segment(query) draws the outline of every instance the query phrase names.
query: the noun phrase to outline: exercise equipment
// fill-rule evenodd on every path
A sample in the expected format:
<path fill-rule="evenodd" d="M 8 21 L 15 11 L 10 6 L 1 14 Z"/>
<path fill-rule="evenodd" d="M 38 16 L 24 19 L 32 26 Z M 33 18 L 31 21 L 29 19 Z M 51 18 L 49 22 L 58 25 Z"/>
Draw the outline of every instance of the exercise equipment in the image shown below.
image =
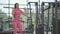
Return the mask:
<path fill-rule="evenodd" d="M 60 18 L 59 18 L 60 17 L 59 14 L 60 12 L 59 12 L 60 3 L 57 0 L 55 0 L 55 2 L 42 2 L 41 6 L 42 14 L 43 16 L 42 16 L 43 18 L 42 18 L 42 24 L 44 24 L 44 13 L 46 10 L 49 10 L 50 8 L 52 8 L 52 23 L 51 23 L 52 24 L 52 28 L 51 28 L 52 30 L 51 30 L 51 34 L 60 34 L 59 32 L 60 32 L 59 30 L 60 30 L 60 28 L 59 27 L 60 25 L 59 25 Z M 50 7 L 44 9 L 44 5 L 45 5 L 45 3 L 47 3 L 50 4 L 48 6 L 50 6 Z M 47 32 L 49 31 L 47 30 Z M 50 16 L 48 15 L 48 16 Z M 48 22 L 49 23 L 49 22 Z M 48 26 L 47 26 L 48 27 Z M 48 29 L 48 28 L 47 28 Z M 44 32 L 44 31 L 43 31 Z M 47 34 L 48 34 L 48 33 Z"/>
<path fill-rule="evenodd" d="M 38 34 L 42 34 L 43 31 L 39 29 L 42 29 L 42 25 L 40 28 L 40 24 L 41 25 L 39 21 L 40 21 L 39 14 L 40 12 L 38 10 L 38 2 L 30 2 L 28 3 L 30 7 L 30 9 L 32 5 L 30 4 L 34 4 L 36 13 L 35 18 L 36 16 L 36 21 L 35 19 L 36 23 L 35 25 L 36 25 L 35 29 L 36 29 L 35 33 Z M 30 16 L 32 20 L 31 10 L 30 11 Z M 32 23 L 31 22 L 31 24 L 32 24 Z"/>
<path fill-rule="evenodd" d="M 33 10 L 31 8 L 21 8 L 19 9 L 24 9 Z M 8 7 L 4 6 L 3 8 L 14 8 L 12 7 Z"/>

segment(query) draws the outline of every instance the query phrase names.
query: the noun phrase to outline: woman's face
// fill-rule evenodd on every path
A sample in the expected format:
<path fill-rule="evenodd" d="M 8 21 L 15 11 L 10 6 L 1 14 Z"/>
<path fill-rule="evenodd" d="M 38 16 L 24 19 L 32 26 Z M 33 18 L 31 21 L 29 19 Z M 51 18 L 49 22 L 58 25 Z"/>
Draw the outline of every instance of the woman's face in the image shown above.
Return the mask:
<path fill-rule="evenodd" d="M 19 4 L 16 4 L 16 8 L 19 8 Z"/>

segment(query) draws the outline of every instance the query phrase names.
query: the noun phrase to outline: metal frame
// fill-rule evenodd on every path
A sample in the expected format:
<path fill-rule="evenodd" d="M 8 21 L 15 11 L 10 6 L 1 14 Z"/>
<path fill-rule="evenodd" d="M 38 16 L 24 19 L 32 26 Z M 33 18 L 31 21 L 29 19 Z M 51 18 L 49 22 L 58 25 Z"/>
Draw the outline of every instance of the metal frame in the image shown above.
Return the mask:
<path fill-rule="evenodd" d="M 43 28 L 42 32 L 43 30 L 42 34 L 44 34 L 44 11 L 47 10 L 48 10 L 48 18 L 47 29 L 47 33 L 45 34 L 48 34 L 48 30 L 49 22 L 49 10 L 51 5 L 49 5 L 53 3 L 54 2 L 42 2 L 41 7 L 42 17 L 41 15 L 42 19 L 42 30 Z M 48 3 L 49 4 L 48 8 L 44 9 L 44 7 L 45 3 Z"/>
<path fill-rule="evenodd" d="M 36 34 L 37 34 L 37 30 L 38 20 L 38 2 L 30 2 L 28 3 L 31 9 L 31 3 L 34 3 L 36 8 L 36 32 L 35 30 Z M 31 10 L 30 11 L 30 16 L 32 20 Z M 32 24 L 32 23 L 31 22 L 31 24 Z"/>
<path fill-rule="evenodd" d="M 41 10 L 42 14 L 41 13 L 42 25 L 42 34 L 44 34 L 44 9 L 43 11 L 44 7 L 44 3 L 42 2 L 41 6 Z"/>
<path fill-rule="evenodd" d="M 58 19 L 57 19 L 57 8 L 58 8 L 57 4 L 58 3 L 57 0 L 55 0 L 55 2 L 42 2 L 42 3 L 51 3 L 53 7 L 52 7 L 52 12 L 53 14 L 52 14 L 52 24 L 53 24 L 53 31 L 52 31 L 52 34 L 60 34 L 58 33 L 59 31 L 58 31 L 58 23 L 57 22 Z M 44 5 L 42 5 L 42 15 L 45 16 L 43 15 L 44 13 L 43 13 L 45 10 L 48 10 L 49 8 L 45 9 L 43 8 Z M 54 18 L 54 12 L 53 12 L 55 7 L 55 18 Z M 53 6 L 53 3 L 55 3 L 55 6 Z M 43 22 L 42 23 L 43 24 Z M 55 20 L 54 19 L 55 19 Z M 44 20 L 43 20 L 44 21 Z M 55 21 L 55 22 L 54 21 Z M 53 22 L 54 22 L 54 23 Z"/>
<path fill-rule="evenodd" d="M 30 7 L 31 9 L 31 3 L 35 3 L 35 7 L 37 2 L 29 2 L 28 4 Z M 32 25 L 32 14 L 30 9 L 30 13 L 31 23 Z M 37 8 L 37 7 L 36 6 L 36 8 Z"/>

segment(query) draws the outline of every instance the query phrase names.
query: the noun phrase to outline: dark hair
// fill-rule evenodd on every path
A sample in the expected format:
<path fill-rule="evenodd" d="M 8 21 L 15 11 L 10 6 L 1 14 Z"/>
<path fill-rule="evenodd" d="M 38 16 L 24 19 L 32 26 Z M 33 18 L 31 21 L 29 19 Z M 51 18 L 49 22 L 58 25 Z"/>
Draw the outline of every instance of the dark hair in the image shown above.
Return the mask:
<path fill-rule="evenodd" d="M 19 3 L 15 3 L 14 8 L 16 8 L 16 5 Z"/>

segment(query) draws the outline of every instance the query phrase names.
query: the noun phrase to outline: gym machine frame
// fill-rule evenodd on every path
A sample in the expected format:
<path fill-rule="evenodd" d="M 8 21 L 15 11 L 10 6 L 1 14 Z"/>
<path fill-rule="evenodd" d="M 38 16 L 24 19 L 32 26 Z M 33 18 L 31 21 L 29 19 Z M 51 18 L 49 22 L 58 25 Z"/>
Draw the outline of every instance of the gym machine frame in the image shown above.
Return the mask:
<path fill-rule="evenodd" d="M 53 8 L 52 6 L 52 14 L 53 12 L 52 17 L 52 23 L 53 27 L 52 34 L 59 34 L 58 28 L 57 17 L 57 8 L 60 6 L 58 2 L 57 1 L 57 0 L 54 1 L 56 2 L 42 2 L 42 7 L 41 5 L 42 9 L 41 7 L 42 11 L 42 15 L 43 15 L 42 17 L 44 17 L 44 13 L 45 10 L 48 10 L 48 8 L 44 9 L 44 3 L 52 4 Z M 42 18 L 43 19 L 42 24 L 44 24 L 44 21 L 43 23 L 44 19 Z M 54 7 L 55 9 L 55 15 L 54 12 Z M 55 17 L 54 18 L 54 16 L 55 16 Z"/>
<path fill-rule="evenodd" d="M 37 34 L 37 30 L 38 20 L 38 2 L 30 2 L 28 3 L 31 9 L 31 3 L 34 3 L 36 8 L 36 32 L 35 30 L 36 34 Z M 31 10 L 30 11 L 30 15 L 32 21 L 32 19 Z M 32 25 L 32 22 L 31 23 Z"/>

